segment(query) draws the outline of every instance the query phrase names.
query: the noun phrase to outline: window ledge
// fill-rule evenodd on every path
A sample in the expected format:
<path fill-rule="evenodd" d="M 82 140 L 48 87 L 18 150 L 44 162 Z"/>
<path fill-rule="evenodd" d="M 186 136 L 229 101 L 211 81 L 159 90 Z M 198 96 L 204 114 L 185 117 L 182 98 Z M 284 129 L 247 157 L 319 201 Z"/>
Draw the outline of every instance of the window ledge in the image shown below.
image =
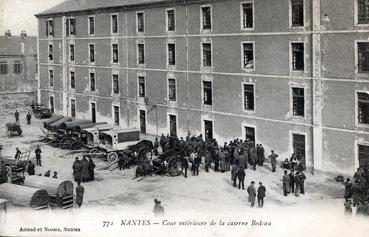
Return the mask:
<path fill-rule="evenodd" d="M 365 129 L 369 129 L 369 124 L 367 124 L 356 122 L 355 127 L 358 128 Z"/>
<path fill-rule="evenodd" d="M 245 113 L 250 114 L 255 114 L 255 108 L 254 110 L 244 109 L 244 107 L 242 111 Z"/>
<path fill-rule="evenodd" d="M 254 27 L 250 28 L 246 28 L 242 27 L 241 30 L 242 31 L 252 31 L 256 29 Z"/>
<path fill-rule="evenodd" d="M 249 73 L 251 72 L 255 72 L 255 68 L 251 69 L 242 68 L 242 71 Z"/>
<path fill-rule="evenodd" d="M 201 106 L 203 110 L 207 110 L 208 111 L 213 110 L 213 105 L 208 105 L 202 104 L 202 106 Z"/>
<path fill-rule="evenodd" d="M 212 29 L 201 29 L 200 32 L 200 34 L 212 34 Z"/>

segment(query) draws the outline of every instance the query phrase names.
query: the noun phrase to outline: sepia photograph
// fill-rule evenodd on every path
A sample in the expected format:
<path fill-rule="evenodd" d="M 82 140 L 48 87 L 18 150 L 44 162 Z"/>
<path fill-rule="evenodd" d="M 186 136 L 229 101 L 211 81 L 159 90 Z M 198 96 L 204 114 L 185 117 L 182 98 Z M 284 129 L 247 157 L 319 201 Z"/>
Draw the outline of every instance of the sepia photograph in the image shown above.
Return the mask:
<path fill-rule="evenodd" d="M 369 0 L 0 0 L 0 236 L 61 237 L 155 236 L 170 237 L 265 237 L 291 236 L 312 237 L 369 236 Z"/>

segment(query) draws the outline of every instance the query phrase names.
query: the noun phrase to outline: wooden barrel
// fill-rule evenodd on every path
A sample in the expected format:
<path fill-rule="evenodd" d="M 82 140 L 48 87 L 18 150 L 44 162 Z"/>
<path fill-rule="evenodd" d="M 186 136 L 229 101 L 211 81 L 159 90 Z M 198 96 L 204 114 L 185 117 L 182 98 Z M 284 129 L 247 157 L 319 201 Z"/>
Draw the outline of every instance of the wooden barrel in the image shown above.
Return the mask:
<path fill-rule="evenodd" d="M 73 119 L 69 117 L 63 117 L 63 118 L 55 122 L 50 125 L 50 129 L 51 131 L 55 131 L 59 129 L 60 129 L 61 124 L 63 124 L 65 122 L 69 122 L 73 121 Z"/>
<path fill-rule="evenodd" d="M 6 183 L 0 185 L 0 198 L 8 200 L 15 205 L 36 207 L 43 206 L 47 205 L 49 202 L 49 196 L 46 190 L 39 189 L 31 187 L 24 186 Z"/>
<path fill-rule="evenodd" d="M 50 129 L 50 125 L 51 125 L 55 122 L 65 117 L 61 115 L 57 115 L 53 117 L 43 123 L 44 127 L 44 128 L 49 129 Z"/>
<path fill-rule="evenodd" d="M 25 180 L 23 185 L 26 186 L 46 190 L 50 196 L 54 196 L 61 197 L 69 195 L 73 195 L 74 191 L 74 187 L 72 182 L 70 181 L 62 180 L 48 177 L 40 176 L 27 176 Z"/>

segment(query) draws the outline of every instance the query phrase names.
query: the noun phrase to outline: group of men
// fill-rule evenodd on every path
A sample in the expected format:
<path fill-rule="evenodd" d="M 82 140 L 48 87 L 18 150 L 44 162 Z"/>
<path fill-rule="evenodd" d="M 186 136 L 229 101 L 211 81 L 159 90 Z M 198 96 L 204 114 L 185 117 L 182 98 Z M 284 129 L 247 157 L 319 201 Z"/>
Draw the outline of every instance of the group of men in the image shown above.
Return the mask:
<path fill-rule="evenodd" d="M 77 157 L 76 157 L 72 167 L 73 169 L 73 173 L 74 179 L 77 183 L 80 182 L 84 183 L 87 182 L 92 181 L 95 179 L 94 170 L 96 166 L 93 161 L 91 157 L 88 156 L 83 156 L 82 160 L 78 160 L 80 159 Z"/>
<path fill-rule="evenodd" d="M 345 187 L 345 191 L 344 195 L 345 201 L 345 205 L 344 203 L 346 213 L 352 213 L 352 206 L 356 207 L 356 215 L 362 215 L 369 216 L 369 165 L 364 166 L 360 166 L 355 173 L 353 177 L 353 183 L 348 177 L 344 183 Z"/>
<path fill-rule="evenodd" d="M 291 167 L 291 169 L 289 175 L 287 170 L 284 170 L 283 181 L 283 190 L 284 196 L 286 196 L 291 193 L 292 194 L 293 194 L 297 197 L 301 194 L 305 194 L 305 184 L 306 176 L 303 172 Z"/>
<path fill-rule="evenodd" d="M 263 207 L 264 203 L 264 199 L 266 191 L 265 185 L 264 187 L 262 183 L 263 182 L 259 182 L 259 186 L 257 192 L 256 190 L 254 181 L 251 181 L 251 183 L 247 189 L 248 195 L 248 200 L 250 203 L 252 208 L 253 206 L 254 208 L 256 198 L 257 196 L 258 203 L 258 207 L 261 208 Z"/>

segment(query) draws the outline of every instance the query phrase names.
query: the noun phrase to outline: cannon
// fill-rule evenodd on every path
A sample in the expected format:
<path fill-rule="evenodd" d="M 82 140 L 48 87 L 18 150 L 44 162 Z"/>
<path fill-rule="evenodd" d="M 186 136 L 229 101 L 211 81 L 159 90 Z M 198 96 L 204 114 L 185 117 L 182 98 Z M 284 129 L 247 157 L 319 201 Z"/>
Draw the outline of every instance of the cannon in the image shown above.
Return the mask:
<path fill-rule="evenodd" d="M 17 136 L 21 136 L 22 134 L 22 130 L 20 126 L 20 123 L 18 122 L 12 122 L 10 123 L 6 123 L 6 134 L 8 137 Z"/>
<path fill-rule="evenodd" d="M 175 147 L 160 155 L 156 158 L 152 160 L 152 164 L 148 165 L 147 161 L 143 160 L 137 167 L 136 172 L 136 178 L 142 176 L 144 177 L 137 181 L 140 181 L 149 175 L 156 174 L 167 174 L 172 177 L 178 176 L 182 174 L 183 168 L 182 163 L 182 159 L 186 154 L 185 150 L 179 147 Z"/>
<path fill-rule="evenodd" d="M 55 116 L 44 122 L 43 125 L 45 129 L 49 130 L 51 129 L 50 127 L 51 125 L 59 120 L 64 118 L 64 116 L 60 115 L 56 115 L 58 116 Z"/>

